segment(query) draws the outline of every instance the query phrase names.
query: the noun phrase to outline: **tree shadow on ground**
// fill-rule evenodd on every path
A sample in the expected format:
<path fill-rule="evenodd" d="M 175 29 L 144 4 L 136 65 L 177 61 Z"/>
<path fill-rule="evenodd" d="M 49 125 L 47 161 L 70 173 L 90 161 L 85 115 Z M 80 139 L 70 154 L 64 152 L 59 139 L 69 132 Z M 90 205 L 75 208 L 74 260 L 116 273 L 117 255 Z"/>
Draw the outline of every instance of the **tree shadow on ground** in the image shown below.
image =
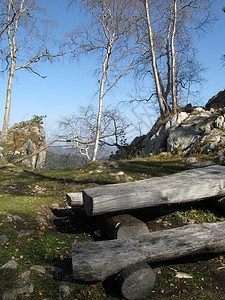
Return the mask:
<path fill-rule="evenodd" d="M 37 173 L 30 171 L 25 170 L 23 171 L 33 176 L 38 178 L 38 181 L 47 181 L 45 180 L 56 182 L 63 184 L 72 184 L 81 185 L 94 183 L 100 185 L 104 185 L 113 183 L 113 182 L 109 180 L 99 179 L 85 179 L 77 180 L 66 178 L 58 178 L 53 176 L 49 176 Z"/>
<path fill-rule="evenodd" d="M 121 162 L 120 166 L 123 171 L 129 173 L 135 173 L 142 174 L 144 173 L 153 177 L 155 177 L 165 175 L 170 175 L 179 172 L 183 171 L 186 169 L 184 164 L 182 164 L 179 160 L 177 161 L 162 161 L 164 162 L 158 161 L 130 161 L 125 163 Z"/>

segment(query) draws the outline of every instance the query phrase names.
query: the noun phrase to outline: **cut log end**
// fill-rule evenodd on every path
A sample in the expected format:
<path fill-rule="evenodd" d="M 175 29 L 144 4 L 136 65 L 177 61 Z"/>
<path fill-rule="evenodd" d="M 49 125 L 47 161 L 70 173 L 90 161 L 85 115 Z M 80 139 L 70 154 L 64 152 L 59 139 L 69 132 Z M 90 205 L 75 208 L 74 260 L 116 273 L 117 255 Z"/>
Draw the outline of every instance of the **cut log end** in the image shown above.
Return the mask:
<path fill-rule="evenodd" d="M 129 300 L 136 299 L 143 299 L 149 296 L 153 289 L 155 284 L 155 274 L 151 267 L 146 263 L 141 263 L 129 266 L 122 271 L 118 276 L 117 281 L 118 286 L 124 298 Z"/>
<path fill-rule="evenodd" d="M 110 216 L 99 216 L 96 220 L 99 226 L 99 229 L 103 232 L 111 239 L 123 239 L 132 237 L 149 233 L 149 230 L 146 224 L 140 220 L 128 214 L 120 214 L 122 215 Z"/>
<path fill-rule="evenodd" d="M 66 199 L 69 206 L 74 207 L 78 207 L 83 205 L 83 198 L 82 193 L 76 192 L 78 193 L 67 193 L 66 195 Z"/>
<path fill-rule="evenodd" d="M 132 237 L 149 233 L 149 230 L 146 224 L 145 223 L 140 221 L 141 222 L 129 222 L 124 225 L 125 226 L 120 226 L 118 229 L 116 237 L 118 239 L 123 239 Z"/>

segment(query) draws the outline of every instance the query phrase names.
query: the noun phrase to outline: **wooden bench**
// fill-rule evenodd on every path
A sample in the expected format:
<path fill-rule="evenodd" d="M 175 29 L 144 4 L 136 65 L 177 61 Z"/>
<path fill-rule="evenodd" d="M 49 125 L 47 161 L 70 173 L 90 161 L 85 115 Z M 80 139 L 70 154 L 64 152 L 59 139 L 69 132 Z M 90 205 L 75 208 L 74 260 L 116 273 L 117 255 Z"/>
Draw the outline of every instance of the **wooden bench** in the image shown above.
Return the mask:
<path fill-rule="evenodd" d="M 145 223 L 124 212 L 142 208 L 184 203 L 225 196 L 225 166 L 216 165 L 208 167 L 185 171 L 168 176 L 120 184 L 107 185 L 84 190 L 82 194 L 76 193 L 67 194 L 67 201 L 73 207 L 79 206 L 83 208 L 87 216 L 91 217 L 95 216 L 101 231 L 107 234 L 108 238 L 113 240 L 83 243 L 76 243 L 72 245 L 73 278 L 84 281 L 95 281 L 104 280 L 112 275 L 117 274 L 117 282 L 124 298 L 129 299 L 141 299 L 149 296 L 154 286 L 155 280 L 155 275 L 148 263 L 168 260 L 198 253 L 216 253 L 225 251 L 225 222 L 196 225 L 189 225 L 177 228 L 150 233 Z M 213 203 L 223 208 L 224 199 L 214 198 Z"/>

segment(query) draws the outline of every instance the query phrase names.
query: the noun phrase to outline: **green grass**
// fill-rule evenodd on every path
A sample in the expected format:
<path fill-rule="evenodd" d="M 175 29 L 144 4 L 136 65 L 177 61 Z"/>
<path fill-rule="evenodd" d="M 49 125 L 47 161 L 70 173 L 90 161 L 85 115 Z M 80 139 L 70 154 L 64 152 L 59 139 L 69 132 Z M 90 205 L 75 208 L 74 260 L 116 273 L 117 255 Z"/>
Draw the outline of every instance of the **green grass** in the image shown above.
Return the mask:
<path fill-rule="evenodd" d="M 18 263 L 18 268 L 14 270 L 0 270 L 0 295 L 13 286 L 23 272 L 30 270 L 30 266 L 37 265 L 48 266 L 49 270 L 53 267 L 60 268 L 58 274 L 54 274 L 50 271 L 45 274 L 40 274 L 31 270 L 31 279 L 35 284 L 35 290 L 33 294 L 21 296 L 20 299 L 58 299 L 60 285 L 65 276 L 71 275 L 71 246 L 73 242 L 83 242 L 91 240 L 88 221 L 78 214 L 61 217 L 54 215 L 50 208 L 52 204 L 57 203 L 62 207 L 66 206 L 65 193 L 81 191 L 86 188 L 118 182 L 116 177 L 111 175 L 122 171 L 134 180 L 138 180 L 152 177 L 169 175 L 186 169 L 185 157 L 179 156 L 167 156 L 159 155 L 144 159 L 125 160 L 118 162 L 120 168 L 114 169 L 103 163 L 96 163 L 83 166 L 77 169 L 57 170 L 32 170 L 21 167 L 5 166 L 0 166 L 0 235 L 6 234 L 10 240 L 0 247 L 0 266 L 12 259 Z M 151 299 L 225 299 L 223 282 L 225 281 L 225 269 L 217 269 L 224 266 L 224 256 L 210 256 L 204 255 L 153 266 L 157 271 L 156 284 Z M 198 204 L 169 208 L 161 215 L 156 215 L 151 220 L 152 224 L 161 218 L 173 227 L 184 225 L 184 219 L 192 220 L 196 223 L 224 221 L 224 217 L 217 212 L 212 210 L 205 204 Z M 87 284 L 75 281 L 67 282 L 72 291 L 71 296 L 65 299 L 120 299 L 119 294 L 111 289 L 109 283 L 102 282 Z M 174 269 L 192 275 L 193 279 L 184 280 L 175 278 L 176 273 Z M 18 233 L 22 230 L 33 230 L 33 234 L 18 239 Z M 8 215 L 22 217 L 22 221 L 15 220 Z M 46 224 L 37 220 L 37 216 L 47 220 Z M 209 157 L 199 156 L 198 160 L 205 160 Z M 125 181 L 126 177 L 121 176 L 121 182 Z M 66 224 L 68 219 L 70 223 L 70 227 Z M 101 170 L 100 174 L 95 170 Z"/>

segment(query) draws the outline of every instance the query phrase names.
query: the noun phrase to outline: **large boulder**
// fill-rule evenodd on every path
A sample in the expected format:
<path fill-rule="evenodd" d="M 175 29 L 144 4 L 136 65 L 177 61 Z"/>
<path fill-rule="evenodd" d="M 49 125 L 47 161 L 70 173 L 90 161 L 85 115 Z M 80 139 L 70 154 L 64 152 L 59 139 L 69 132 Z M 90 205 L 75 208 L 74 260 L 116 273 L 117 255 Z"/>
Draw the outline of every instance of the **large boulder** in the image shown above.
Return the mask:
<path fill-rule="evenodd" d="M 130 145 L 126 147 L 126 155 L 132 157 L 137 156 L 145 157 L 151 154 L 158 154 L 162 152 L 167 152 L 185 154 L 187 155 L 195 153 L 201 153 L 208 154 L 218 152 L 225 148 L 225 92 L 224 90 L 208 101 L 205 108 L 201 107 L 193 107 L 189 105 L 176 114 L 169 117 L 163 120 L 159 118 L 156 122 L 151 130 L 147 135 L 134 139 Z"/>
<path fill-rule="evenodd" d="M 156 147 L 148 147 L 152 144 L 152 140 L 155 140 L 155 136 L 149 135 L 149 141 L 146 147 L 143 148 L 142 152 L 145 156 L 147 146 L 149 149 L 148 154 L 152 153 L 157 154 L 163 151 L 175 153 L 189 154 L 196 153 L 207 153 L 205 154 L 213 153 L 224 147 L 225 137 L 224 124 L 224 116 L 221 116 L 221 111 L 208 111 L 200 107 L 201 108 L 194 108 L 192 112 L 187 114 L 185 119 L 180 116 L 183 112 L 179 113 L 175 116 L 172 116 L 168 118 L 167 122 L 161 125 L 158 131 L 163 133 L 156 138 L 160 141 L 155 141 L 155 145 L 164 145 L 164 148 Z M 174 121 L 176 117 L 177 121 Z"/>
<path fill-rule="evenodd" d="M 225 106 L 225 90 L 223 91 L 221 91 L 210 99 L 207 103 L 205 107 L 208 110 L 212 109 L 211 108 L 215 109 L 220 108 L 224 108 Z"/>
<path fill-rule="evenodd" d="M 18 159 L 25 156 L 31 155 L 35 151 L 46 145 L 45 144 L 45 131 L 43 126 L 40 122 L 33 120 L 25 121 L 15 124 L 10 128 L 8 132 L 7 139 L 3 147 L 2 153 L 5 158 L 8 162 L 14 162 Z M 43 167 L 45 160 L 46 153 L 47 152 L 43 151 L 36 155 L 35 155 L 28 159 L 23 160 L 22 163 L 24 166 L 33 168 L 34 169 L 38 169 Z"/>

